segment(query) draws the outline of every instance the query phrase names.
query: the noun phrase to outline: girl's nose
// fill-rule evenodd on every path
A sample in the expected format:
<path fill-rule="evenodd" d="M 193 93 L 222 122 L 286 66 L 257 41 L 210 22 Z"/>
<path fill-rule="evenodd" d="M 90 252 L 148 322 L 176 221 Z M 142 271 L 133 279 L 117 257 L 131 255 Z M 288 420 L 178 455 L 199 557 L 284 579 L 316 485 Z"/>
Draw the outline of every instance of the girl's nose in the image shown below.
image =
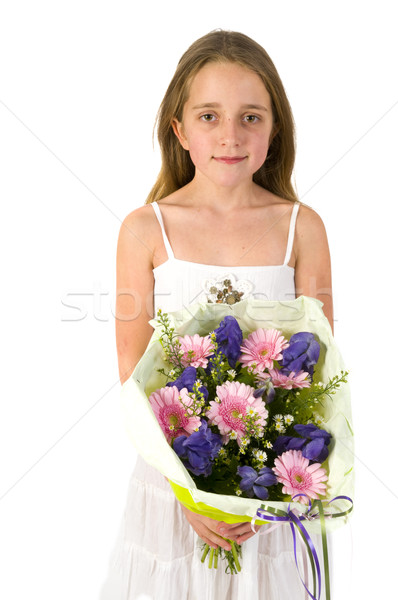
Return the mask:
<path fill-rule="evenodd" d="M 241 142 L 241 132 L 238 124 L 233 119 L 229 118 L 224 118 L 220 124 L 219 131 L 219 139 L 221 144 L 225 146 L 239 146 Z"/>

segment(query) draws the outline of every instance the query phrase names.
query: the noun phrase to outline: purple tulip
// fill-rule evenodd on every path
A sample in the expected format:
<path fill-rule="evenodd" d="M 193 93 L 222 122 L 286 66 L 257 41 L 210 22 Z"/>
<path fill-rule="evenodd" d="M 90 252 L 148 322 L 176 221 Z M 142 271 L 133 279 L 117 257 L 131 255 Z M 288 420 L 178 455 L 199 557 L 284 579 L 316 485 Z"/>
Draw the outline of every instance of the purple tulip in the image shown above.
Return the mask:
<path fill-rule="evenodd" d="M 237 361 L 241 353 L 240 348 L 243 338 L 242 331 L 236 319 L 231 316 L 226 316 L 221 322 L 218 328 L 214 330 L 216 337 L 216 341 L 218 345 L 218 349 L 225 355 L 228 360 L 229 364 L 232 368 L 235 367 Z"/>
<path fill-rule="evenodd" d="M 291 337 L 289 341 L 289 347 L 282 351 L 282 360 L 279 361 L 282 367 L 282 372 L 288 374 L 293 371 L 297 373 L 301 370 L 309 373 L 312 379 L 313 375 L 314 366 L 319 359 L 320 347 L 313 334 L 309 332 L 299 332 Z"/>
<path fill-rule="evenodd" d="M 320 437 L 314 440 L 307 442 L 302 451 L 304 457 L 308 459 L 313 462 L 317 462 L 321 463 L 325 461 L 328 457 L 329 451 L 327 447 L 325 439 Z"/>
<path fill-rule="evenodd" d="M 327 444 L 329 443 L 331 438 L 331 434 L 326 431 L 319 428 L 315 425 L 310 423 L 306 425 L 298 424 L 294 426 L 295 431 L 304 437 L 312 439 L 319 438 L 323 438 L 327 440 Z"/>
<path fill-rule="evenodd" d="M 306 444 L 306 440 L 302 438 L 295 437 L 289 436 L 284 436 L 280 435 L 276 440 L 273 445 L 273 450 L 279 455 L 280 455 L 289 450 L 302 450 L 305 444 Z"/>
<path fill-rule="evenodd" d="M 279 455 L 289 450 L 301 450 L 304 457 L 313 462 L 323 463 L 327 458 L 329 453 L 328 446 L 332 436 L 327 432 L 312 424 L 304 425 L 299 424 L 294 426 L 295 431 L 302 437 L 286 436 L 279 436 L 276 440 L 273 446 L 273 450 Z"/>
<path fill-rule="evenodd" d="M 196 374 L 196 368 L 191 366 L 187 366 L 184 370 L 180 376 L 174 382 L 170 382 L 165 385 L 170 386 L 175 386 L 180 390 L 185 387 L 188 391 L 188 392 L 192 392 L 194 383 L 195 383 L 197 377 Z"/>
<path fill-rule="evenodd" d="M 175 386 L 180 390 L 186 388 L 188 392 L 192 392 L 197 376 L 196 368 L 191 366 L 187 366 L 184 370 L 182 374 L 173 382 L 168 382 L 165 386 Z M 204 400 L 207 401 L 208 395 L 208 391 L 205 386 L 201 386 L 198 391 L 203 392 Z"/>
<path fill-rule="evenodd" d="M 253 498 L 255 496 L 262 500 L 267 500 L 269 493 L 267 487 L 277 484 L 277 479 L 270 467 L 264 467 L 258 472 L 250 466 L 244 466 L 242 467 L 238 467 L 237 471 L 240 477 L 241 477 L 240 488 L 248 497 Z"/>
<path fill-rule="evenodd" d="M 213 433 L 207 425 L 206 421 L 202 418 L 201 425 L 198 431 L 193 433 L 188 438 L 186 435 L 178 436 L 173 443 L 173 449 L 180 458 L 187 469 L 196 475 L 203 475 L 206 477 L 210 475 L 212 470 L 212 462 L 217 455 L 222 445 L 222 439 L 220 435 Z"/>
<path fill-rule="evenodd" d="M 303 450 L 303 456 L 312 461 L 316 461 L 322 463 L 328 457 L 329 451 L 327 447 L 331 440 L 332 436 L 327 431 L 323 430 L 312 424 L 304 425 L 299 424 L 294 426 L 295 431 L 309 440 L 306 444 Z"/>

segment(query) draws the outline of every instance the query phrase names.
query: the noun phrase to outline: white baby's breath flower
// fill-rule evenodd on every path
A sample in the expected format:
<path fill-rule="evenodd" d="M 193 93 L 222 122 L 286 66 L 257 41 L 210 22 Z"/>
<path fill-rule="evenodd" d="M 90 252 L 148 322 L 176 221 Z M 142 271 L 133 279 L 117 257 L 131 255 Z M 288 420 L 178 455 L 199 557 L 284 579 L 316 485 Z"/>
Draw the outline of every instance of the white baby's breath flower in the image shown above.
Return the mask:
<path fill-rule="evenodd" d="M 226 455 L 226 450 L 223 448 L 222 447 L 219 451 L 219 453 L 218 453 L 220 457 L 225 457 Z"/>
<path fill-rule="evenodd" d="M 242 491 L 239 489 L 237 489 L 235 493 L 236 493 L 237 496 L 241 496 L 242 495 Z"/>
<path fill-rule="evenodd" d="M 237 439 L 237 435 L 235 431 L 231 431 L 230 435 L 230 439 L 234 440 Z"/>
<path fill-rule="evenodd" d="M 281 422 L 277 422 L 275 427 L 278 432 L 281 433 L 283 433 L 287 430 Z"/>
<path fill-rule="evenodd" d="M 169 377 L 172 378 L 176 377 L 175 376 L 175 371 L 172 369 L 169 373 Z"/>
<path fill-rule="evenodd" d="M 261 462 L 265 462 L 267 459 L 267 455 L 265 452 L 258 449 L 257 450 L 253 452 L 255 458 Z"/>
<path fill-rule="evenodd" d="M 266 448 L 268 449 L 272 449 L 273 447 L 272 443 L 269 441 L 268 440 L 265 444 Z"/>
<path fill-rule="evenodd" d="M 284 420 L 286 425 L 291 425 L 294 421 L 294 417 L 291 415 L 289 414 L 284 416 Z"/>
<path fill-rule="evenodd" d="M 227 373 L 233 380 L 236 376 L 236 371 L 233 369 L 231 369 L 227 371 Z"/>
<path fill-rule="evenodd" d="M 283 415 L 279 414 L 278 414 L 274 416 L 274 419 L 276 423 L 283 423 Z"/>
<path fill-rule="evenodd" d="M 320 425 L 324 424 L 324 419 L 321 415 L 317 414 L 314 414 L 314 421 L 316 425 Z"/>

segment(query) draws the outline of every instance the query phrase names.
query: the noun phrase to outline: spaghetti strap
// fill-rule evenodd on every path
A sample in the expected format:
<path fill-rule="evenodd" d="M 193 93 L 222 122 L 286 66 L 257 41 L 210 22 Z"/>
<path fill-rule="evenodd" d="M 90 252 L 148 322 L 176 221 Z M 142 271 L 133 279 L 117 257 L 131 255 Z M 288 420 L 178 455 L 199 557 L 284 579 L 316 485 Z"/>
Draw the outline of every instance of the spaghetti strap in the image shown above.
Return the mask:
<path fill-rule="evenodd" d="M 300 203 L 296 201 L 293 207 L 291 215 L 290 222 L 288 238 L 286 253 L 285 258 L 283 265 L 288 265 L 291 255 L 293 244 L 295 228 L 296 219 Z"/>
<path fill-rule="evenodd" d="M 155 201 L 151 203 L 151 204 L 153 208 L 161 229 L 163 239 L 167 254 L 169 259 L 173 259 L 174 258 L 174 254 L 169 241 L 166 234 L 164 226 L 163 220 L 160 209 L 156 201 Z"/>

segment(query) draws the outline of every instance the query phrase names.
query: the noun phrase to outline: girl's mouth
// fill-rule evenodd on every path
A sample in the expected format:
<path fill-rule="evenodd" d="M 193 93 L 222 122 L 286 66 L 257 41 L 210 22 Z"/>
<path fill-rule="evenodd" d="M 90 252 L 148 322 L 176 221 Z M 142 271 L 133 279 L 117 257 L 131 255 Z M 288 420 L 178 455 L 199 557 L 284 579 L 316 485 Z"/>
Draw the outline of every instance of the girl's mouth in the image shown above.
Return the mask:
<path fill-rule="evenodd" d="M 213 158 L 218 162 L 220 162 L 226 164 L 236 164 L 246 159 L 246 157 L 244 156 L 239 156 L 235 157 L 229 156 L 214 156 Z"/>

